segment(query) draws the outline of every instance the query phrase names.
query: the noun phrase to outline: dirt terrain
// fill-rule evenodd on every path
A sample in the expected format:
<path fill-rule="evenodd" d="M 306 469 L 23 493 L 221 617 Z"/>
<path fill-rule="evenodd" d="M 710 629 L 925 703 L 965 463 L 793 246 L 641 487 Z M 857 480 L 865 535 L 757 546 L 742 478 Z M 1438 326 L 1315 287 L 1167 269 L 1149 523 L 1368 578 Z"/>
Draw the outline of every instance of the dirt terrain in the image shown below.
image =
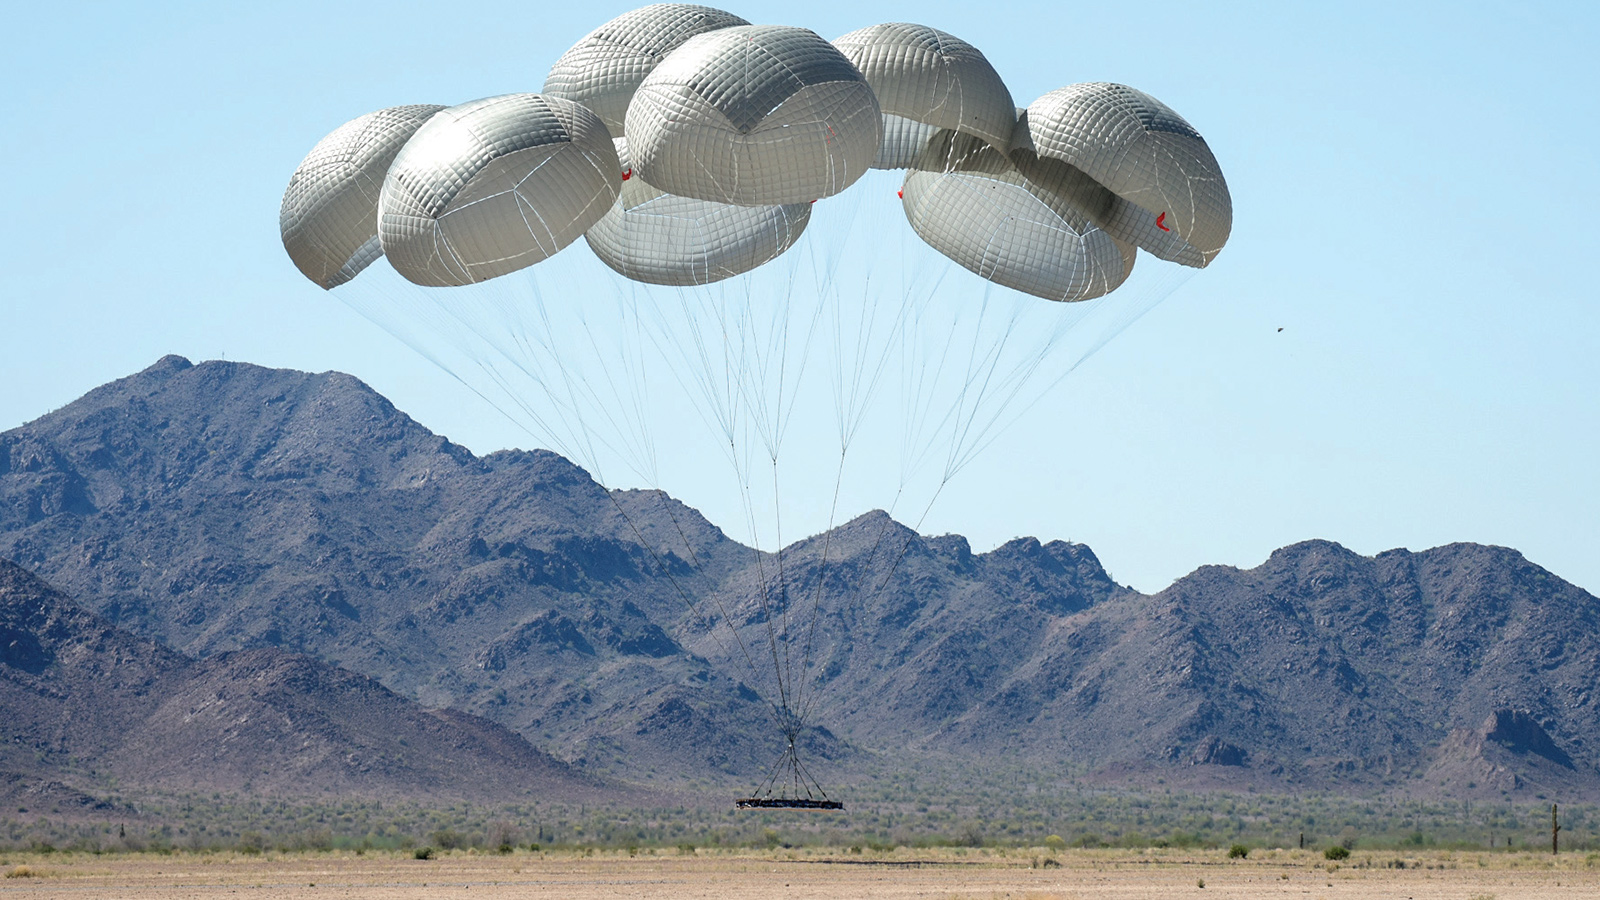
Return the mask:
<path fill-rule="evenodd" d="M 573 853 L 453 854 L 427 861 L 386 853 L 237 856 L 229 854 L 132 855 L 57 854 L 4 860 L 0 898 L 210 898 L 236 895 L 281 898 L 495 898 L 557 897 L 572 900 L 615 900 L 619 897 L 721 900 L 776 898 L 935 898 L 939 900 L 1111 900 L 1157 898 L 1410 898 L 1414 900 L 1512 900 L 1516 898 L 1600 898 L 1600 858 L 1577 854 L 1440 853 L 1421 854 L 1357 853 L 1345 865 L 1331 866 L 1309 852 L 1259 851 L 1246 860 L 1226 860 L 1221 852 L 1138 851 L 1071 851 L 1055 855 L 1060 867 L 1043 864 L 1050 856 L 1019 851 L 903 851 L 862 855 L 780 850 L 767 853 L 682 854 L 674 851 L 582 855 Z"/>

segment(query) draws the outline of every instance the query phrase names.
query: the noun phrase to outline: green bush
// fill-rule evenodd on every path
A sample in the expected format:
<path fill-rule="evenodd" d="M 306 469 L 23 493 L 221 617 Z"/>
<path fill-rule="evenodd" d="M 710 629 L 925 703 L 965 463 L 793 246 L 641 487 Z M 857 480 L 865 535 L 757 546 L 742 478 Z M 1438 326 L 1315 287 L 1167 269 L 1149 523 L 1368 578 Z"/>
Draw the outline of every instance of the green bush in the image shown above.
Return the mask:
<path fill-rule="evenodd" d="M 1241 844 L 1233 844 L 1229 849 L 1228 854 L 1228 858 L 1233 859 L 1238 858 L 1240 859 L 1249 857 L 1250 848 Z"/>
<path fill-rule="evenodd" d="M 1348 859 L 1350 855 L 1350 851 L 1346 848 L 1340 845 L 1336 845 L 1326 849 L 1323 854 L 1326 860 L 1343 860 Z"/>
<path fill-rule="evenodd" d="M 1059 834 L 1051 834 L 1044 839 L 1044 846 L 1055 851 L 1059 851 L 1065 848 L 1067 843 Z"/>
<path fill-rule="evenodd" d="M 413 851 L 413 858 L 419 860 L 429 860 L 434 858 L 435 852 L 432 847 L 425 846 L 417 848 Z"/>

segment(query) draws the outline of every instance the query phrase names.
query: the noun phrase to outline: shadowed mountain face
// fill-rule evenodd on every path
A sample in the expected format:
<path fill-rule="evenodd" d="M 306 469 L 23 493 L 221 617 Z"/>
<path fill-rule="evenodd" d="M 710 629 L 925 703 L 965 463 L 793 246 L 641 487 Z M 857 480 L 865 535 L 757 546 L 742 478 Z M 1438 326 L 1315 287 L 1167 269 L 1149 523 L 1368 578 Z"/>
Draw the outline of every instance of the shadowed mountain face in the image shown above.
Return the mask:
<path fill-rule="evenodd" d="M 303 652 L 372 677 L 426 704 L 483 713 L 576 759 L 612 763 L 623 754 L 648 766 L 667 744 L 645 737 L 656 709 L 689 705 L 693 729 L 736 735 L 758 733 L 767 713 L 734 684 L 678 646 L 666 630 L 686 606 L 662 568 L 685 576 L 689 545 L 702 565 L 694 577 L 716 579 L 749 553 L 684 507 L 656 493 L 609 494 L 573 465 L 547 451 L 499 453 L 480 459 L 419 426 L 354 378 L 337 374 L 311 375 L 222 362 L 194 366 L 170 356 L 144 372 L 98 389 L 65 409 L 0 437 L 0 556 L 13 558 L 121 625 L 190 655 L 204 656 L 240 648 L 276 647 Z M 666 765 L 750 768 L 767 763 L 767 742 L 742 738 L 695 759 L 663 758 Z"/>
<path fill-rule="evenodd" d="M 15 565 L 0 561 L 0 796 L 22 800 L 46 787 L 87 812 L 106 807 L 95 795 L 113 780 L 127 787 L 304 795 L 590 801 L 619 794 L 531 747 L 523 738 L 490 721 L 449 710 L 427 711 L 371 680 L 304 656 L 270 648 L 222 653 L 198 662 L 112 625 L 76 605 Z"/>
<path fill-rule="evenodd" d="M 179 651 L 225 666 L 227 651 L 290 648 L 371 677 L 404 696 L 489 717 L 566 759 L 625 775 L 759 774 L 779 750 L 766 699 L 778 695 L 768 654 L 773 647 L 815 724 L 811 750 L 841 771 L 864 749 L 909 766 L 921 752 L 978 760 L 1001 754 L 1139 780 L 1314 789 L 1392 786 L 1495 794 L 1559 783 L 1577 791 L 1600 789 L 1596 599 L 1506 549 L 1467 544 L 1362 557 L 1321 540 L 1286 547 L 1253 570 L 1206 566 L 1151 597 L 1115 585 L 1086 546 L 1022 539 L 978 555 L 959 536 L 923 537 L 875 512 L 784 550 L 785 586 L 769 583 L 773 560 L 731 541 L 693 510 L 657 492 L 609 492 L 562 458 L 543 451 L 473 455 L 416 424 L 354 378 L 171 358 L 0 437 L 0 556 L 16 559 L 118 624 Z M 5 663 L 24 672 L 43 658 L 24 640 Z"/>

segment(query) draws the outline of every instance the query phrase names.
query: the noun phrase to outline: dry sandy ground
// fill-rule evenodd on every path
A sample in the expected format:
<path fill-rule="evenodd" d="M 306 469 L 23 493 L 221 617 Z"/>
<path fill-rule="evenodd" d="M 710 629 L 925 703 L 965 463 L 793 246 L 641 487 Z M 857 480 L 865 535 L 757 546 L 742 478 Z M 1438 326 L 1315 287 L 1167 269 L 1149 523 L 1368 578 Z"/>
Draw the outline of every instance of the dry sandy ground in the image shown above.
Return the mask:
<path fill-rule="evenodd" d="M 0 898 L 24 898 L 352 898 L 394 900 L 401 898 L 559 898 L 599 900 L 633 897 L 672 900 L 762 900 L 766 898 L 935 898 L 939 900 L 1123 900 L 1254 898 L 1392 898 L 1470 900 L 1529 898 L 1600 898 L 1600 859 L 1567 853 L 1558 860 L 1532 854 L 1359 854 L 1332 871 L 1312 853 L 1268 851 L 1245 861 L 1226 861 L 1221 854 L 1114 851 L 1073 851 L 1057 855 L 1062 867 L 1030 868 L 1035 855 L 1014 851 L 1005 854 L 902 851 L 859 857 L 789 852 L 699 855 L 593 856 L 521 853 L 509 856 L 455 854 L 426 862 L 385 854 L 349 855 L 339 853 L 249 857 L 225 854 L 116 856 L 75 855 L 6 859 Z M 1417 866 L 1401 870 L 1382 866 L 1399 857 Z"/>

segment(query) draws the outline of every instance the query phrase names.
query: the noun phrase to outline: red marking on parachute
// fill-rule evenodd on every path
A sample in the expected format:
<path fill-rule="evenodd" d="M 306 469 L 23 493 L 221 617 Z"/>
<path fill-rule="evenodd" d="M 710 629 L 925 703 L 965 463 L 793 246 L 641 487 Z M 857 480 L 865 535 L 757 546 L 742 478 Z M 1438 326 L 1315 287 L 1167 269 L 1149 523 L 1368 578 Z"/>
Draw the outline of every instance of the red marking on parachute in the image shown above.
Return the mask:
<path fill-rule="evenodd" d="M 1170 228 L 1164 225 L 1164 220 L 1167 214 L 1165 211 L 1158 216 L 1156 223 L 1157 227 L 1164 231 L 1171 232 Z"/>
<path fill-rule="evenodd" d="M 815 198 L 814 200 L 810 201 L 811 202 L 809 203 L 814 205 L 817 201 Z"/>
<path fill-rule="evenodd" d="M 903 199 L 903 188 L 898 190 L 897 191 L 897 196 L 902 199 Z"/>
<path fill-rule="evenodd" d="M 623 172 L 621 177 L 623 181 L 629 180 L 632 176 L 632 171 L 631 167 Z"/>

